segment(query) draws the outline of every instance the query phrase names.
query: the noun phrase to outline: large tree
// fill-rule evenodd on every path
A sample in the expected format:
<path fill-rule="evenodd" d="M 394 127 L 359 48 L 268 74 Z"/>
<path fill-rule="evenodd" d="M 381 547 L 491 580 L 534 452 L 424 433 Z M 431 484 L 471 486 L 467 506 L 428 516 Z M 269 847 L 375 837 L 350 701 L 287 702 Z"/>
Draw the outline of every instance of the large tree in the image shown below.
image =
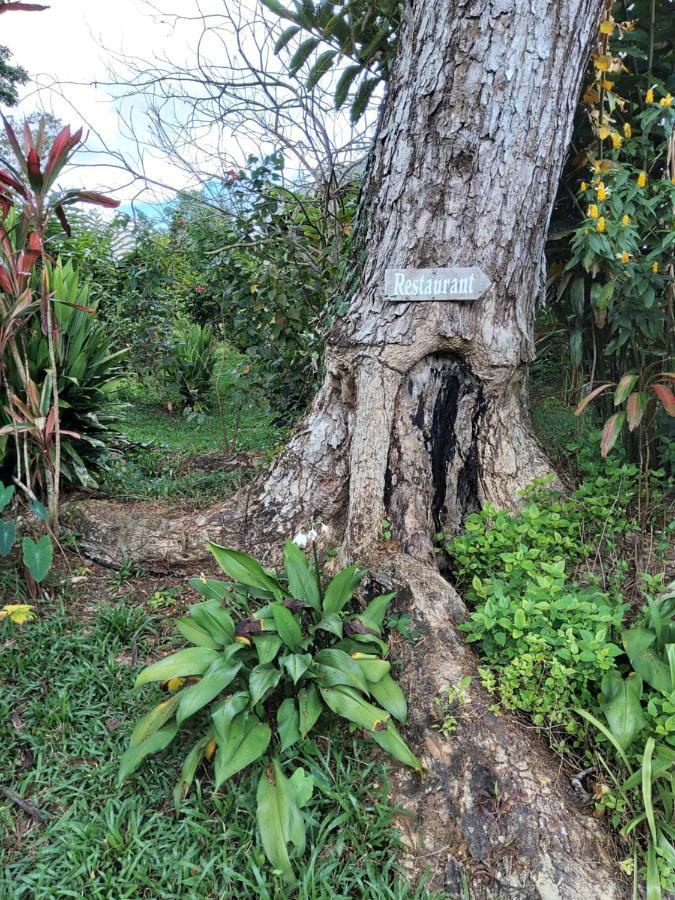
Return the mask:
<path fill-rule="evenodd" d="M 419 869 L 431 864 L 435 883 L 460 895 L 465 881 L 475 896 L 571 898 L 622 896 L 604 837 L 562 782 L 556 785 L 545 749 L 513 724 L 486 713 L 489 702 L 476 687 L 470 692 L 474 712 L 448 741 L 428 729 L 433 696 L 475 668 L 472 658 L 453 626 L 465 613 L 460 599 L 433 567 L 432 535 L 439 526 L 459 527 L 466 513 L 489 499 L 506 506 L 515 504 L 517 491 L 549 467 L 532 434 L 526 399 L 527 363 L 532 359 L 534 313 L 544 285 L 544 239 L 571 130 L 574 108 L 602 6 L 601 0 L 458 0 L 451 2 L 412 1 L 405 7 L 397 51 L 367 173 L 359 215 L 356 260 L 364 260 L 347 315 L 335 325 L 328 343 L 325 380 L 310 410 L 270 469 L 247 491 L 192 522 L 188 517 L 163 523 L 107 508 L 103 514 L 115 523 L 102 542 L 91 529 L 100 507 L 91 505 L 84 544 L 99 559 L 112 562 L 120 551 L 154 566 L 194 565 L 204 536 L 241 547 L 271 545 L 301 527 L 321 522 L 328 526 L 328 542 L 342 547 L 342 556 L 371 561 L 374 582 L 400 590 L 425 638 L 404 661 L 414 711 L 411 733 L 431 772 L 421 784 L 400 780 L 398 794 L 413 816 L 403 824 Z M 390 303 L 382 295 L 386 267 L 479 265 L 493 284 L 480 300 L 461 303 Z M 384 556 L 376 538 L 383 518 L 389 519 L 402 553 Z"/>

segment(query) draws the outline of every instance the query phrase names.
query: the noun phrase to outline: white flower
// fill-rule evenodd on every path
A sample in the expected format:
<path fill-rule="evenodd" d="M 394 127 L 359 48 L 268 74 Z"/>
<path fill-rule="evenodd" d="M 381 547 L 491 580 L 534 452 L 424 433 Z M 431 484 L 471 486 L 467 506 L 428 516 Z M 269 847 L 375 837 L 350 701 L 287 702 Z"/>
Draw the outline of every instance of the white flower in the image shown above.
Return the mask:
<path fill-rule="evenodd" d="M 308 534 L 302 532 L 298 532 L 292 540 L 292 542 L 302 549 L 306 548 L 308 541 Z"/>

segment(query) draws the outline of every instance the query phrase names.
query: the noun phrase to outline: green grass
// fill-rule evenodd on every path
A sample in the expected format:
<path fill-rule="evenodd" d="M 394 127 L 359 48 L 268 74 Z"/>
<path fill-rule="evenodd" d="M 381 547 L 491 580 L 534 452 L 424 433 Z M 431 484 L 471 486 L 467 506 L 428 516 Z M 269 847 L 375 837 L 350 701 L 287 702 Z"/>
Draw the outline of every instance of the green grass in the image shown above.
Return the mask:
<path fill-rule="evenodd" d="M 160 621 L 131 606 L 101 607 L 92 622 L 81 622 L 61 607 L 20 629 L 7 623 L 0 624 L 0 783 L 39 808 L 46 823 L 29 825 L 26 815 L 0 793 L 0 898 L 192 898 L 349 898 L 428 898 L 425 888 L 412 889 L 401 877 L 396 860 L 398 834 L 394 828 L 385 764 L 374 758 L 372 747 L 341 733 L 306 744 L 300 761 L 313 772 L 319 786 L 312 804 L 306 855 L 296 866 L 300 879 L 297 895 L 281 884 L 265 860 L 255 827 L 255 782 L 245 774 L 215 795 L 209 774 L 203 773 L 179 816 L 174 812 L 171 796 L 184 746 L 170 749 L 148 761 L 122 789 L 115 784 L 118 761 L 138 712 L 149 700 L 132 687 L 140 663 L 130 664 L 131 655 L 143 662 L 163 639 Z"/>

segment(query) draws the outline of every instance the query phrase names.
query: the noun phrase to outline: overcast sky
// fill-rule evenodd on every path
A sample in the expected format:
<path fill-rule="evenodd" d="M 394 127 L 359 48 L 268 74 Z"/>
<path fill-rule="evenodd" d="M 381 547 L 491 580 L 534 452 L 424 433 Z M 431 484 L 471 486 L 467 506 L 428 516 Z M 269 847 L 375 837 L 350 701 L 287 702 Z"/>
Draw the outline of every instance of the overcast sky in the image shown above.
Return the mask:
<path fill-rule="evenodd" d="M 21 104 L 12 113 L 19 116 L 37 109 L 46 109 L 73 127 L 87 121 L 112 148 L 131 153 L 133 148 L 120 134 L 116 104 L 109 88 L 95 86 L 89 82 L 106 83 L 116 54 L 131 57 L 151 58 L 153 54 L 168 53 L 177 60 L 187 59 L 198 33 L 183 25 L 177 33 L 168 20 L 152 12 L 142 0 L 51 0 L 50 8 L 42 12 L 7 13 L 0 18 L 0 43 L 7 45 L 14 55 L 14 61 L 28 70 L 32 80 L 21 92 Z M 87 187 L 122 186 L 128 177 L 109 168 L 95 168 L 87 171 Z M 181 188 L 186 177 L 168 160 L 155 157 L 151 162 L 153 177 Z M 117 198 L 127 201 L 137 194 L 139 186 L 118 187 Z M 161 0 L 164 10 L 184 10 L 191 4 L 178 0 Z M 139 114 L 135 117 L 142 129 L 142 101 L 138 101 Z M 206 6 L 219 7 L 223 0 L 206 0 Z M 99 144 L 92 134 L 87 145 L 94 150 Z M 88 155 L 79 158 L 90 166 L 94 160 Z"/>

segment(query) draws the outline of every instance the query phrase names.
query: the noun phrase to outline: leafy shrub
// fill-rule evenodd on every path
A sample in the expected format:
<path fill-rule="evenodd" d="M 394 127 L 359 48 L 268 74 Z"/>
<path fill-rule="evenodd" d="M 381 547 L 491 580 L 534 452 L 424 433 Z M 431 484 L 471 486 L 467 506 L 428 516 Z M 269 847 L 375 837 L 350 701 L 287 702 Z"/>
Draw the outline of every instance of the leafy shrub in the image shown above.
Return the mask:
<path fill-rule="evenodd" d="M 53 548 L 50 534 L 44 533 L 37 542 L 31 535 L 24 535 L 21 545 L 22 551 L 22 562 L 27 574 L 26 578 L 31 596 L 37 592 L 37 585 L 44 580 L 51 567 L 53 556 Z M 0 481 L 0 553 L 0 558 L 9 558 L 18 537 L 18 523 L 16 515 L 11 512 L 16 491 L 13 485 L 4 486 Z M 48 518 L 42 504 L 32 502 L 29 511 L 36 517 L 44 521 Z M 6 612 L 12 620 L 20 622 L 22 606 Z M 19 594 L 18 584 L 12 593 Z"/>
<path fill-rule="evenodd" d="M 397 760 L 416 769 L 421 768 L 392 721 L 406 721 L 407 707 L 403 692 L 390 675 L 390 663 L 381 657 L 388 648 L 382 637 L 382 622 L 394 594 L 374 598 L 362 613 L 348 612 L 348 605 L 364 573 L 351 565 L 322 586 L 320 577 L 297 546 L 289 541 L 285 547 L 286 583 L 279 580 L 248 555 L 209 544 L 218 563 L 234 584 L 203 578 L 190 580 L 205 599 L 177 622 L 181 634 L 193 645 L 147 667 L 137 678 L 136 685 L 161 681 L 170 695 L 138 721 L 120 765 L 119 780 L 124 781 L 147 756 L 164 749 L 187 722 L 194 733 L 194 716 L 199 722 L 198 739 L 186 757 L 174 795 L 177 807 L 189 789 L 201 762 L 213 760 L 216 788 L 255 762 L 262 766 L 257 792 L 257 823 L 266 856 L 289 884 L 296 881 L 289 854 L 302 855 L 305 843 L 305 827 L 302 810 L 312 797 L 313 777 L 300 767 L 288 778 L 282 766 L 285 752 L 306 738 L 327 710 L 357 726 Z M 231 609 L 244 612 L 236 622 L 222 604 L 224 600 Z"/>
<path fill-rule="evenodd" d="M 89 486 L 96 485 L 94 476 L 99 467 L 100 451 L 113 436 L 111 426 L 116 420 L 114 391 L 120 375 L 119 364 L 126 354 L 125 349 L 113 353 L 105 326 L 97 317 L 97 303 L 90 301 L 90 285 L 80 283 L 79 274 L 70 263 L 52 265 L 46 261 L 45 266 L 53 294 L 53 315 L 57 329 L 54 342 L 57 367 L 62 434 L 62 474 L 67 481 Z M 47 416 L 50 394 L 50 368 L 48 339 L 42 332 L 39 318 L 34 318 L 25 328 L 23 336 L 30 377 L 36 387 L 39 415 Z M 9 390 L 19 393 L 20 381 L 13 359 L 8 355 L 5 375 Z M 12 444 L 6 441 L 4 460 L 0 449 L 0 463 L 5 472 L 13 467 Z"/>
<path fill-rule="evenodd" d="M 165 373 L 168 377 L 167 387 L 177 393 L 183 405 L 197 411 L 204 405 L 211 389 L 211 380 L 216 360 L 216 347 L 213 329 L 208 325 L 194 324 L 183 333 L 175 334 L 165 362 Z"/>
<path fill-rule="evenodd" d="M 527 712 L 536 726 L 549 728 L 562 725 L 568 734 L 578 734 L 579 722 L 569 713 L 578 706 L 592 704 L 603 675 L 615 668 L 615 658 L 624 652 L 613 640 L 621 625 L 626 607 L 617 603 L 596 587 L 583 588 L 567 581 L 562 560 L 552 564 L 524 559 L 520 577 L 508 584 L 494 577 L 484 582 L 474 575 L 473 594 L 479 601 L 461 628 L 467 635 L 467 641 L 480 642 L 481 652 L 489 662 L 489 669 L 482 669 L 480 675 L 489 691 L 496 694 L 503 708 Z"/>

